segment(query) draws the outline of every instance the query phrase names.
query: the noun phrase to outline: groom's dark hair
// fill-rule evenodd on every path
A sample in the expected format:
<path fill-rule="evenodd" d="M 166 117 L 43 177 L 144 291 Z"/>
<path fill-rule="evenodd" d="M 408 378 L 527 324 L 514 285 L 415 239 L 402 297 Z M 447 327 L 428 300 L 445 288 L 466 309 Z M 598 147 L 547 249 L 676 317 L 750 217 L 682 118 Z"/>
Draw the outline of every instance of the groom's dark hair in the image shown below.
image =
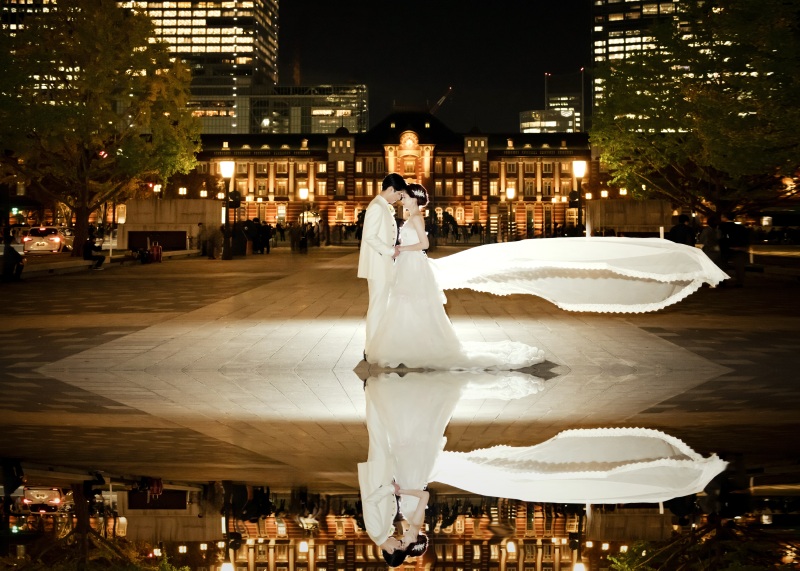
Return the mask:
<path fill-rule="evenodd" d="M 392 186 L 396 190 L 404 190 L 407 188 L 407 184 L 404 178 L 400 175 L 396 173 L 389 173 L 383 180 L 382 186 L 382 190 L 385 190 Z"/>

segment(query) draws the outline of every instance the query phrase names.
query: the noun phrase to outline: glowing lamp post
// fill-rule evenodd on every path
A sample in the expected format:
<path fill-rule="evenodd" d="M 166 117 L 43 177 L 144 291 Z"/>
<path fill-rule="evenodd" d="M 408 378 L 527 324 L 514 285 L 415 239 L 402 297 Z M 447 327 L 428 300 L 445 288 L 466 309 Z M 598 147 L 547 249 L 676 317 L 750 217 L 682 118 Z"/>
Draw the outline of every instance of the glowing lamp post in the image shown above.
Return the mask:
<path fill-rule="evenodd" d="M 506 194 L 508 213 L 508 221 L 507 236 L 506 241 L 510 241 L 516 238 L 515 233 L 515 225 L 514 214 L 513 201 L 515 197 L 515 188 L 509 186 L 506 190 Z"/>
<path fill-rule="evenodd" d="M 587 162 L 582 160 L 573 161 L 573 174 L 577 180 L 578 207 L 577 224 L 579 228 L 583 225 L 583 197 L 581 189 L 582 183 L 582 178 L 586 175 Z"/>
<path fill-rule="evenodd" d="M 222 257 L 223 260 L 232 260 L 232 254 L 231 233 L 229 212 L 231 187 L 233 182 L 233 177 L 235 166 L 235 161 L 220 161 L 220 172 L 223 178 L 227 183 L 226 185 L 225 194 L 224 235 Z"/>

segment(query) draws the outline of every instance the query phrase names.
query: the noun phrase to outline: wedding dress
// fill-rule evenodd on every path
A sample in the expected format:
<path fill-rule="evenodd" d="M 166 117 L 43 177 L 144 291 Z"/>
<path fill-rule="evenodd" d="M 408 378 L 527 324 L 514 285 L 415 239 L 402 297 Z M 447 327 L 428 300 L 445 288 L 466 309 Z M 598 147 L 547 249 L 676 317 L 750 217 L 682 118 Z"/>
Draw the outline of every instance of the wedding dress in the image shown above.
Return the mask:
<path fill-rule="evenodd" d="M 409 373 L 401 377 L 393 373 L 371 377 L 366 381 L 367 421 L 371 460 L 380 457 L 387 458 L 393 465 L 394 479 L 402 489 L 424 489 L 446 443 L 445 430 L 459 401 L 467 399 L 487 399 L 512 400 L 533 394 L 543 389 L 543 380 L 517 372 L 496 371 L 474 372 L 448 372 Z M 399 509 L 407 516 L 414 512 L 418 501 L 417 497 L 403 495 Z"/>
<path fill-rule="evenodd" d="M 711 480 L 725 469 L 727 463 L 714 455 L 703 457 L 680 440 L 657 430 L 639 428 L 570 429 L 539 445 L 527 447 L 498 446 L 466 452 L 441 452 L 431 480 L 482 495 L 538 502 L 593 504 L 612 503 L 656 503 L 702 491 Z"/>
<path fill-rule="evenodd" d="M 435 277 L 444 290 L 463 288 L 500 295 L 519 294 L 532 294 L 548 300 L 563 309 L 571 311 L 631 313 L 655 311 L 682 300 L 706 283 L 713 286 L 728 278 L 700 249 L 657 238 L 581 237 L 575 238 L 530 239 L 521 241 L 483 245 L 434 260 Z"/>
<path fill-rule="evenodd" d="M 367 362 L 388 368 L 396 368 L 402 365 L 408 368 L 459 370 L 498 369 L 508 370 L 525 368 L 544 360 L 543 351 L 516 341 L 481 342 L 463 343 L 459 341 L 443 306 L 446 300 L 433 272 L 430 261 L 423 251 L 404 251 L 397 257 L 395 265 L 395 279 L 390 291 L 387 309 L 378 329 L 374 334 L 367 357 Z M 406 224 L 399 230 L 402 245 L 418 244 L 419 239 L 413 226 Z"/>

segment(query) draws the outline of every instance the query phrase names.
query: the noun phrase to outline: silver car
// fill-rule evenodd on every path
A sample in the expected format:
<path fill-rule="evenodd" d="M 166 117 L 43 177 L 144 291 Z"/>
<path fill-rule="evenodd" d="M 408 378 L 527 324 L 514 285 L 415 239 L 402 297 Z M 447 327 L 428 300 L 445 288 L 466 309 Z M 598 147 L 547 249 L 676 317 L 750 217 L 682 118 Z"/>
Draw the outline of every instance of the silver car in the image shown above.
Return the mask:
<path fill-rule="evenodd" d="M 23 239 L 23 253 L 44 252 L 49 252 L 56 253 L 71 250 L 74 237 L 69 229 L 50 226 L 32 227 L 27 235 Z"/>

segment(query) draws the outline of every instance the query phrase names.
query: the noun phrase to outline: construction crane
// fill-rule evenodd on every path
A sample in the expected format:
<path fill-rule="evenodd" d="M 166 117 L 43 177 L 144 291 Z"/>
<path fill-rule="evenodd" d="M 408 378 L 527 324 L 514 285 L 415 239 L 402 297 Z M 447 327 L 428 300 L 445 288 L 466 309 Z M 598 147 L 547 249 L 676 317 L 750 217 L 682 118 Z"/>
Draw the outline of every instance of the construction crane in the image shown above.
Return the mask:
<path fill-rule="evenodd" d="M 452 87 L 448 87 L 447 91 L 444 94 L 429 110 L 430 115 L 434 115 L 439 110 L 451 93 L 453 89 Z"/>

